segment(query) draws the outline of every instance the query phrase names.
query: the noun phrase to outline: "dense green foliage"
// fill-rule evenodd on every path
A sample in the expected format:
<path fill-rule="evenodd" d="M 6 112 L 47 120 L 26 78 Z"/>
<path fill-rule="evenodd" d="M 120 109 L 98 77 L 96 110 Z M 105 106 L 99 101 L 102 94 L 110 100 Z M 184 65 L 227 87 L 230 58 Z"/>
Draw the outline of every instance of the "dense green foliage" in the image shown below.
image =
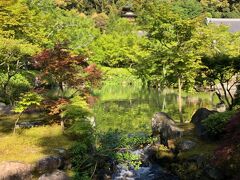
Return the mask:
<path fill-rule="evenodd" d="M 70 103 L 62 107 L 61 118 L 63 118 L 65 120 L 68 127 L 67 131 L 66 133 L 75 137 L 82 138 L 91 137 L 93 132 L 93 123 L 95 122 L 91 122 L 87 117 L 91 116 L 91 112 L 88 105 L 85 100 L 82 97 L 78 96 L 73 97 L 75 98 L 70 99 Z"/>
<path fill-rule="evenodd" d="M 209 117 L 203 121 L 203 124 L 204 126 L 207 130 L 210 135 L 214 137 L 219 137 L 220 134 L 221 136 L 224 131 L 226 126 L 226 125 L 234 114 L 237 112 L 235 111 L 229 111 L 221 113 L 216 113 L 209 115 Z"/>
<path fill-rule="evenodd" d="M 201 15 L 203 12 L 203 7 L 199 1 L 195 0 L 188 0 L 184 1 L 178 0 L 174 3 L 172 10 L 173 9 L 174 13 L 175 11 L 177 15 L 178 14 L 184 18 L 196 18 L 196 17 Z"/>
<path fill-rule="evenodd" d="M 185 19 L 179 18 L 178 14 L 172 12 L 169 4 L 163 3 L 158 5 L 151 10 L 151 14 L 147 16 L 148 24 L 147 30 L 148 29 L 151 42 L 150 49 L 152 55 L 149 63 L 149 62 L 144 59 L 142 60 L 143 62 L 139 65 L 141 69 L 146 66 L 150 68 L 149 73 L 151 74 L 147 75 L 145 67 L 143 70 L 146 77 L 147 81 L 152 81 L 155 83 L 166 84 L 167 82 L 168 85 L 177 84 L 177 80 L 180 79 L 181 81 L 181 86 L 186 86 L 194 83 L 195 78 L 197 75 L 197 71 L 200 67 L 200 58 L 196 48 L 199 44 L 199 40 L 193 36 L 195 32 L 198 24 L 197 20 Z M 150 78 L 154 77 L 157 79 L 147 79 L 148 75 Z M 150 65 L 144 65 L 147 63 L 152 64 Z"/>
<path fill-rule="evenodd" d="M 28 92 L 30 93 L 23 94 L 18 102 L 17 102 L 15 107 L 14 108 L 14 112 L 18 113 L 22 113 L 23 112 L 28 108 L 33 105 L 38 105 L 38 107 L 43 99 L 41 96 L 34 92 Z"/>
<path fill-rule="evenodd" d="M 101 153 L 102 153 L 117 161 L 119 163 L 126 163 L 126 161 L 130 164 L 137 168 L 138 168 L 141 163 L 139 159 L 140 159 L 139 155 L 135 155 L 131 153 L 130 154 L 130 150 L 134 149 L 141 146 L 141 145 L 148 144 L 154 141 L 153 140 L 153 139 L 147 136 L 146 134 L 142 133 L 137 133 L 127 134 L 123 131 L 117 130 L 111 130 L 111 129 L 106 132 L 99 135 L 98 140 L 99 146 L 97 150 Z M 120 150 L 122 149 L 123 151 Z"/>
<path fill-rule="evenodd" d="M 27 42 L 23 40 L 10 39 L 4 38 L 0 36 L 0 69 L 1 79 L 0 83 L 1 91 L 0 96 L 5 98 L 4 100 L 8 103 L 13 104 L 14 102 L 21 92 L 23 92 L 27 90 L 31 87 L 31 81 L 29 78 L 29 74 L 32 72 L 27 72 L 24 70 L 26 67 L 31 56 L 32 55 L 38 51 L 38 47 Z"/>
<path fill-rule="evenodd" d="M 147 41 L 144 37 L 140 37 L 137 33 L 137 26 L 131 23 L 124 19 L 119 19 L 114 22 L 110 20 L 108 26 L 110 26 L 106 29 L 106 33 L 102 34 L 99 38 L 94 41 L 91 48 L 92 54 L 92 61 L 100 64 L 104 66 L 113 67 L 118 67 L 122 68 L 127 67 L 127 68 L 131 67 L 138 62 L 139 59 L 141 59 L 147 55 L 147 52 L 140 47 Z"/>
<path fill-rule="evenodd" d="M 116 68 L 102 67 L 101 69 L 103 73 L 103 85 L 105 85 L 101 88 L 104 88 L 108 86 L 117 85 L 117 86 L 121 85 L 125 86 L 130 85 L 136 86 L 134 87 L 141 86 L 141 80 L 134 75 L 133 72 L 134 70 L 130 68 Z"/>

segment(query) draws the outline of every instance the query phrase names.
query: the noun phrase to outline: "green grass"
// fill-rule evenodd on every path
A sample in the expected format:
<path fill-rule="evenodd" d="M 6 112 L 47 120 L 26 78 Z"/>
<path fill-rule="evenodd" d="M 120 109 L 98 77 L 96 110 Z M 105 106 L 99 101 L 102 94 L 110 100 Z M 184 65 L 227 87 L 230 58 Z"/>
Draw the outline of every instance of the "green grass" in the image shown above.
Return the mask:
<path fill-rule="evenodd" d="M 5 161 L 19 161 L 27 163 L 32 163 L 44 157 L 45 156 L 57 154 L 56 148 L 61 148 L 68 149 L 74 142 L 70 140 L 63 134 L 59 125 L 55 124 L 56 125 L 51 125 L 40 127 L 36 127 L 28 129 L 17 129 L 16 135 L 12 134 L 12 130 L 14 123 L 15 118 L 16 120 L 16 115 L 10 115 L 6 116 L 1 116 L 0 119 L 0 162 Z M 47 118 L 43 116 L 39 116 L 39 114 L 34 114 L 32 115 L 24 115 L 20 121 L 33 121 L 42 120 Z"/>
<path fill-rule="evenodd" d="M 47 155 L 53 155 L 57 153 L 55 148 L 63 148 L 68 149 L 73 142 L 68 139 L 67 137 L 62 134 L 61 127 L 58 125 L 51 125 L 53 126 L 37 127 L 33 128 L 24 130 L 19 134 L 13 135 L 13 134 L 2 136 L 0 138 L 0 152 L 1 156 L 0 157 L 0 161 L 19 161 L 28 163 L 32 163 Z"/>

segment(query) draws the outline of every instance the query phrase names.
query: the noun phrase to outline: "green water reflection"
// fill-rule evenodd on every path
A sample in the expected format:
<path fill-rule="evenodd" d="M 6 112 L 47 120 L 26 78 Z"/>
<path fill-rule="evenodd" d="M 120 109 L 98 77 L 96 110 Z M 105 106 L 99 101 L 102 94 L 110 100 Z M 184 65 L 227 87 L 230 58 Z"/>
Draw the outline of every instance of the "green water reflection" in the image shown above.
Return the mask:
<path fill-rule="evenodd" d="M 170 89 L 162 91 L 160 91 L 153 89 L 144 89 L 140 87 L 128 86 L 105 86 L 100 90 L 96 92 L 99 96 L 99 100 L 94 107 L 94 113 L 96 118 L 97 130 L 106 132 L 110 129 L 117 129 L 128 132 L 137 132 L 141 131 L 146 132 L 150 131 L 151 116 L 156 112 L 160 112 L 162 111 L 168 113 L 175 121 L 179 121 L 178 104 L 178 96 L 176 91 Z M 213 109 L 218 102 L 216 97 L 211 93 L 201 93 L 183 93 L 183 117 L 185 122 L 189 122 L 193 114 L 198 108 L 203 107 Z"/>

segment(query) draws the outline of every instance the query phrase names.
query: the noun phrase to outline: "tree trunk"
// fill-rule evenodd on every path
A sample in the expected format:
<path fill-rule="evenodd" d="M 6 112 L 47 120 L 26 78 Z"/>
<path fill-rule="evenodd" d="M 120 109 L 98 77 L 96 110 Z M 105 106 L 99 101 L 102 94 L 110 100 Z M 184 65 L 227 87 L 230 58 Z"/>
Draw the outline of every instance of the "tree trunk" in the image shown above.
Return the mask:
<path fill-rule="evenodd" d="M 230 104 L 229 109 L 232 110 L 234 101 L 233 95 L 231 94 L 231 90 L 229 89 L 227 89 L 227 91 L 231 99 L 231 103 Z"/>
<path fill-rule="evenodd" d="M 164 112 L 166 107 L 166 98 L 164 94 L 164 97 L 162 105 L 162 112 Z"/>
<path fill-rule="evenodd" d="M 13 134 L 17 133 L 16 132 L 16 126 L 18 122 L 19 121 L 21 116 L 22 116 L 23 112 L 21 112 L 18 117 L 16 121 L 15 122 L 14 129 L 13 130 Z"/>
<path fill-rule="evenodd" d="M 64 90 L 63 83 L 64 82 L 59 82 L 59 87 L 61 94 L 62 99 L 63 97 Z"/>
<path fill-rule="evenodd" d="M 225 88 L 223 83 L 221 81 L 220 84 L 224 93 L 224 97 L 227 103 L 229 109 L 233 108 L 232 107 L 231 103 L 230 103 L 228 98 L 227 95 L 227 90 Z"/>
<path fill-rule="evenodd" d="M 101 11 L 103 14 L 104 10 L 104 0 L 102 0 L 101 7 Z"/>
<path fill-rule="evenodd" d="M 64 124 L 64 120 L 61 120 L 61 127 L 63 133 L 65 128 Z"/>
<path fill-rule="evenodd" d="M 183 123 L 182 107 L 182 87 L 181 78 L 178 78 L 178 105 L 180 120 L 180 122 Z"/>
<path fill-rule="evenodd" d="M 215 94 L 216 94 L 218 98 L 220 103 L 224 103 L 224 101 L 223 101 L 221 93 L 219 91 L 217 92 L 216 90 Z"/>
<path fill-rule="evenodd" d="M 230 86 L 229 88 L 229 84 L 227 81 L 227 89 L 226 89 L 230 97 L 230 105 L 229 109 L 231 110 L 233 106 L 234 100 L 234 98 L 232 94 L 231 93 L 231 88 L 234 86 Z"/>
<path fill-rule="evenodd" d="M 7 81 L 4 83 L 3 88 L 3 92 L 5 97 L 5 99 L 6 97 L 9 102 L 8 103 L 12 106 L 13 105 L 11 99 L 11 98 L 7 91 L 7 88 L 12 77 L 12 75 L 11 77 L 8 73 L 7 77 Z"/>

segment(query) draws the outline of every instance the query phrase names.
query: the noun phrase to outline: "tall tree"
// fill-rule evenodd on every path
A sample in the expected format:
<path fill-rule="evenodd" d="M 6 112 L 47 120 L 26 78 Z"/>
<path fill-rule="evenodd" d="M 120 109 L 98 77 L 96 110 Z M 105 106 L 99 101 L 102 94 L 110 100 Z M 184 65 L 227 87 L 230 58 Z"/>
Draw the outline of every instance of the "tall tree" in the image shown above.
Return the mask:
<path fill-rule="evenodd" d="M 201 0 L 200 3 L 202 4 L 204 11 L 210 13 L 210 16 L 217 18 L 223 17 L 223 18 L 227 17 L 232 18 L 239 18 L 240 16 L 239 11 L 240 13 L 240 2 L 238 1 L 232 0 L 218 0 L 220 1 L 212 0 Z"/>
<path fill-rule="evenodd" d="M 12 104 L 14 103 L 14 99 L 12 97 L 12 92 L 13 88 L 11 84 L 11 81 L 15 78 L 20 78 L 19 74 L 20 74 L 27 70 L 31 56 L 38 52 L 39 48 L 38 47 L 24 41 L 20 40 L 1 38 L 0 36 L 0 73 L 1 79 L 0 83 L 1 91 L 2 91 L 1 96 L 5 98 L 7 102 L 8 103 Z M 21 83 L 23 82 L 18 82 Z"/>
<path fill-rule="evenodd" d="M 125 67 L 129 68 L 136 64 L 138 60 L 146 55 L 146 51 L 141 48 L 141 44 L 144 44 L 146 40 L 144 37 L 140 37 L 134 29 L 137 26 L 135 26 L 124 19 L 119 19 L 114 23 L 108 26 L 105 33 L 103 34 L 92 43 L 90 48 L 91 54 L 91 60 L 96 63 L 100 64 L 104 66 L 113 67 Z"/>
<path fill-rule="evenodd" d="M 240 50 L 239 48 L 240 38 L 240 34 L 238 33 L 233 34 L 229 32 L 227 26 L 216 26 L 210 23 L 210 25 L 199 28 L 199 32 L 198 37 L 201 40 L 202 44 L 200 48 L 201 55 L 203 56 L 202 61 L 205 67 L 202 71 L 204 75 L 205 79 L 208 83 L 210 85 L 214 87 L 219 98 L 221 102 L 225 102 L 230 109 L 232 108 L 234 99 L 233 89 L 235 85 L 239 83 L 239 66 L 235 65 L 239 63 Z"/>
<path fill-rule="evenodd" d="M 199 1 L 197 0 L 187 0 L 185 1 L 177 0 L 173 2 L 172 7 L 173 11 L 178 14 L 183 18 L 195 18 L 199 16 L 203 13 L 203 8 Z"/>
<path fill-rule="evenodd" d="M 29 26 L 28 26 L 31 19 L 31 13 L 26 5 L 27 4 L 19 3 L 21 2 L 11 0 L 7 3 L 6 4 L 7 1 L 0 2 L 0 25 L 1 23 L 0 30 L 0 35 L 4 36 L 5 37 L 13 37 L 18 39 L 23 38 L 24 38 L 24 34 L 26 30 Z"/>
<path fill-rule="evenodd" d="M 187 88 L 193 85 L 195 81 L 195 77 L 197 76 L 197 71 L 201 66 L 200 57 L 196 51 L 199 43 L 198 39 L 194 38 L 194 33 L 196 32 L 196 28 L 198 24 L 198 20 L 183 19 L 176 14 L 172 11 L 170 6 L 166 3 L 162 3 L 160 4 L 152 4 L 151 15 L 147 16 L 148 20 L 147 28 L 149 32 L 149 36 L 153 43 L 152 47 L 152 53 L 153 59 L 148 61 L 153 61 L 155 69 L 151 68 L 151 76 L 153 75 L 162 76 L 161 80 L 169 85 L 177 85 L 179 90 L 179 106 L 180 120 L 183 121 L 182 116 L 182 99 L 181 95 L 182 91 L 182 88 Z"/>

